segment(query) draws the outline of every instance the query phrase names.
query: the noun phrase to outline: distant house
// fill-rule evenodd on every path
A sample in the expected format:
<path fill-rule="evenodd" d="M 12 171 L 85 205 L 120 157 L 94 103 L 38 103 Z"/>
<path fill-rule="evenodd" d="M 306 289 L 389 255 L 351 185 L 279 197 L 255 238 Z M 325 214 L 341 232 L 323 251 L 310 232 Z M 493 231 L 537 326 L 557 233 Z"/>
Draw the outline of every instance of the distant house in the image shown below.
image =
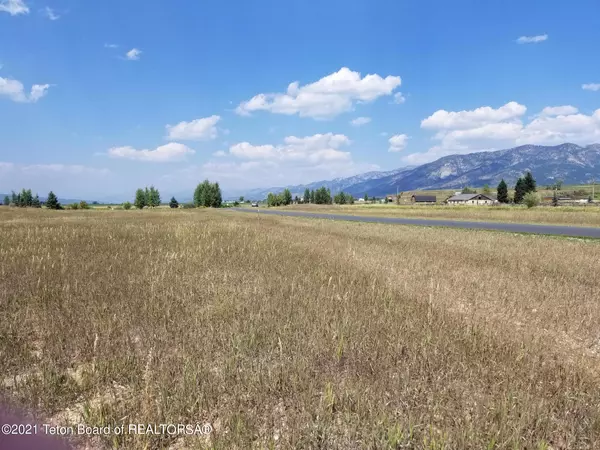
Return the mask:
<path fill-rule="evenodd" d="M 453 205 L 487 205 L 494 204 L 498 202 L 496 197 L 490 194 L 459 194 L 451 197 L 447 200 L 447 203 Z"/>
<path fill-rule="evenodd" d="M 437 199 L 438 198 L 434 195 L 412 195 L 411 200 L 412 203 L 422 203 L 420 204 L 436 203 Z"/>

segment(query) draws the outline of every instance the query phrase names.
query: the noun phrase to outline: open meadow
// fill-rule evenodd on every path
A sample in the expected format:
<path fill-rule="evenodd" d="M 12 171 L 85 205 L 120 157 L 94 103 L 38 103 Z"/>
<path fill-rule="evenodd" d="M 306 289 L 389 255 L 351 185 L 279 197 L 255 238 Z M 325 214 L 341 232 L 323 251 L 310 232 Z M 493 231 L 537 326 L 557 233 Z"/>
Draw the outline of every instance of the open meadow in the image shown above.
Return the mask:
<path fill-rule="evenodd" d="M 305 204 L 291 205 L 281 208 L 287 210 L 364 216 L 387 217 L 395 217 L 460 220 L 538 224 L 549 224 L 598 227 L 600 223 L 600 206 L 595 205 L 544 207 L 536 207 L 529 209 L 524 206 L 506 205 L 499 206 L 435 205 L 407 205 L 385 204 L 357 204 L 351 205 L 321 205 Z"/>
<path fill-rule="evenodd" d="M 36 413 L 41 422 L 99 425 L 113 424 L 210 423 L 214 431 L 207 436 L 127 435 L 85 439 L 90 448 L 204 448 L 227 449 L 271 448 L 376 449 L 600 449 L 600 241 L 477 231 L 331 221 L 246 214 L 224 210 L 60 211 L 0 208 L 0 395 Z M 578 224 L 600 225 L 597 217 Z"/>

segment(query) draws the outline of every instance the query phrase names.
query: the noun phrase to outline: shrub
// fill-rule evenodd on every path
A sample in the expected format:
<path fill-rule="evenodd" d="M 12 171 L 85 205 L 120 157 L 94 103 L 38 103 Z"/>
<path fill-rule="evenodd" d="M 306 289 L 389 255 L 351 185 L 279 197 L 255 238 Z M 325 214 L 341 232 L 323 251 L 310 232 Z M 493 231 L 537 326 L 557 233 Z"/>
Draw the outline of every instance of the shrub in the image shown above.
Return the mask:
<path fill-rule="evenodd" d="M 184 203 L 182 207 L 184 209 L 190 209 L 195 208 L 195 207 L 194 203 L 191 203 L 187 202 L 189 203 Z"/>
<path fill-rule="evenodd" d="M 77 203 L 73 203 L 68 206 L 68 208 L 72 210 L 76 210 L 79 209 L 79 204 Z"/>
<path fill-rule="evenodd" d="M 527 208 L 531 208 L 539 205 L 540 201 L 539 197 L 536 193 L 532 192 L 528 192 L 523 198 L 523 202 L 526 204 Z"/>
<path fill-rule="evenodd" d="M 81 209 L 91 209 L 87 202 L 82 200 L 81 202 L 80 200 L 79 207 Z"/>
<path fill-rule="evenodd" d="M 126 210 L 130 210 L 132 206 L 132 204 L 128 201 L 127 201 L 122 204 L 122 208 Z"/>

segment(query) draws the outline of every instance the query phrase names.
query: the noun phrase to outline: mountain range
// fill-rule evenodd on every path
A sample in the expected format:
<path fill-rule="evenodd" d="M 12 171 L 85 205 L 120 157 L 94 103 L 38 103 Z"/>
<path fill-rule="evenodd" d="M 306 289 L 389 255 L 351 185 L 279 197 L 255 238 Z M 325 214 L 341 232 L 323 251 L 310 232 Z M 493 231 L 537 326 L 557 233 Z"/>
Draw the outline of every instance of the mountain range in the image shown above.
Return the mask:
<path fill-rule="evenodd" d="M 346 178 L 339 178 L 302 185 L 250 190 L 246 192 L 246 198 L 259 199 L 266 198 L 269 192 L 278 193 L 287 187 L 295 195 L 301 196 L 307 188 L 311 190 L 324 186 L 329 188 L 332 193 L 343 191 L 357 197 L 366 195 L 379 197 L 401 191 L 436 189 L 458 189 L 466 186 L 480 187 L 486 184 L 494 187 L 503 179 L 511 186 L 528 170 L 532 172 L 539 185 L 546 185 L 561 180 L 566 184 L 588 184 L 592 178 L 600 179 L 600 144 L 592 144 L 585 147 L 570 143 L 553 146 L 526 145 L 508 149 L 447 156 L 430 163 L 415 167 L 407 167 L 385 172 L 371 172 Z"/>

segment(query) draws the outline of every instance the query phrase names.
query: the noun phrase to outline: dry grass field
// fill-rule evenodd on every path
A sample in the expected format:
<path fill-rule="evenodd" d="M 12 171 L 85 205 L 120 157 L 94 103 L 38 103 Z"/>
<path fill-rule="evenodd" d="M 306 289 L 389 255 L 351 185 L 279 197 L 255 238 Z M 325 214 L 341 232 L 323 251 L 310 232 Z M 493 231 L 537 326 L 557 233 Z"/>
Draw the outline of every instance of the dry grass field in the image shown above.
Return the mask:
<path fill-rule="evenodd" d="M 406 205 L 385 204 L 321 205 L 302 204 L 288 206 L 280 208 L 310 212 L 387 217 L 405 217 L 475 221 L 509 222 L 518 223 L 568 225 L 600 227 L 600 206 L 582 206 L 568 207 L 564 206 L 552 207 L 537 207 L 528 209 L 524 206 L 466 206 L 434 205 Z"/>
<path fill-rule="evenodd" d="M 116 436 L 87 442 L 95 448 L 204 448 L 227 449 L 271 448 L 374 449 L 600 449 L 600 282 L 598 278 L 599 242 L 500 233 L 339 222 L 203 210 L 117 211 L 49 211 L 0 208 L 0 373 L 3 377 L 0 393 L 39 414 L 43 421 L 81 423 L 93 425 L 128 423 L 211 423 L 215 431 L 208 437 L 133 435 Z"/>

